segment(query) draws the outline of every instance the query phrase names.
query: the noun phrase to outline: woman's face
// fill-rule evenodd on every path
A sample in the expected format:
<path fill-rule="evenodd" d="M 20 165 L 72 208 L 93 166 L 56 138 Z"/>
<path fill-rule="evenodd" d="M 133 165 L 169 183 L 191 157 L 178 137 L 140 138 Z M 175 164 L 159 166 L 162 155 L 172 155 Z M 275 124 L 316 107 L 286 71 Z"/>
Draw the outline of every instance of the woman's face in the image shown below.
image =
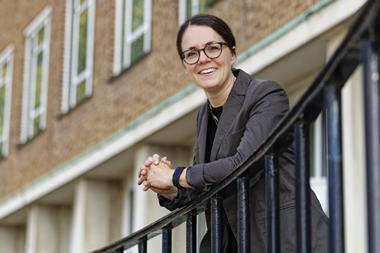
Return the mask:
<path fill-rule="evenodd" d="M 221 55 L 219 57 L 212 59 L 208 58 L 203 51 L 200 51 L 199 61 L 196 64 L 190 65 L 184 62 L 184 66 L 189 74 L 193 77 L 194 81 L 202 88 L 209 92 L 215 92 L 227 85 L 233 76 L 231 67 L 236 57 L 227 46 L 223 46 Z M 221 36 L 211 28 L 207 26 L 190 25 L 185 31 L 182 38 L 182 52 L 193 48 L 198 49 L 203 49 L 208 42 L 224 42 Z"/>

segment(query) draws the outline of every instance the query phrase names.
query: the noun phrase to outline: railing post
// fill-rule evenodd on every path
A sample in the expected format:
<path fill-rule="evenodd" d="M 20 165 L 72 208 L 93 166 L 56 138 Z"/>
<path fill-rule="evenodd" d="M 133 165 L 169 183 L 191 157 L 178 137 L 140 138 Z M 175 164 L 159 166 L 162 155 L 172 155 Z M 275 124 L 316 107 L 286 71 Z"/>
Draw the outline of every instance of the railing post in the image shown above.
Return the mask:
<path fill-rule="evenodd" d="M 171 253 L 172 251 L 172 232 L 171 228 L 167 227 L 165 227 L 162 231 L 162 253 Z"/>
<path fill-rule="evenodd" d="M 187 233 L 186 240 L 186 252 L 189 253 L 196 253 L 196 213 L 195 211 L 191 211 L 187 216 L 186 229 L 186 235 Z"/>
<path fill-rule="evenodd" d="M 274 154 L 272 149 L 268 154 L 265 155 L 265 180 L 266 190 L 267 212 L 267 219 L 268 253 L 276 253 L 280 252 L 279 242 L 280 238 L 280 234 L 279 207 L 279 172 L 278 168 L 277 159 Z"/>
<path fill-rule="evenodd" d="M 367 185 L 368 241 L 368 246 L 369 252 L 380 252 L 380 168 L 380 107 L 379 58 L 378 53 L 374 48 L 372 43 L 368 40 L 362 42 L 362 58 L 364 70 L 363 72 L 364 82 L 365 128 L 366 152 Z"/>
<path fill-rule="evenodd" d="M 310 201 L 310 195 L 309 172 L 310 168 L 309 157 L 309 126 L 303 121 L 301 121 L 296 124 L 295 129 L 295 140 L 296 174 L 296 212 L 297 234 L 297 252 L 302 253 L 307 253 L 311 252 L 310 232 L 311 230 Z"/>
<path fill-rule="evenodd" d="M 329 226 L 330 248 L 330 253 L 344 253 L 344 225 L 343 202 L 343 182 L 342 159 L 342 153 L 341 144 L 342 140 L 341 135 L 341 93 L 339 88 L 333 85 L 329 85 L 325 87 L 324 94 L 324 100 L 326 108 L 327 139 L 328 165 L 328 184 L 329 206 L 329 210 L 330 222 Z"/>
<path fill-rule="evenodd" d="M 140 239 L 138 243 L 138 253 L 147 253 L 147 240 L 145 236 L 144 238 Z"/>
<path fill-rule="evenodd" d="M 250 221 L 249 216 L 250 218 L 249 201 L 249 177 L 245 176 L 242 176 L 237 179 L 238 201 L 238 239 L 238 243 L 239 253 L 250 253 Z"/>
<path fill-rule="evenodd" d="M 215 196 L 211 198 L 211 252 L 214 253 L 221 253 L 222 251 L 223 230 L 222 229 L 223 224 L 222 223 L 222 199 L 220 195 L 216 194 Z"/>

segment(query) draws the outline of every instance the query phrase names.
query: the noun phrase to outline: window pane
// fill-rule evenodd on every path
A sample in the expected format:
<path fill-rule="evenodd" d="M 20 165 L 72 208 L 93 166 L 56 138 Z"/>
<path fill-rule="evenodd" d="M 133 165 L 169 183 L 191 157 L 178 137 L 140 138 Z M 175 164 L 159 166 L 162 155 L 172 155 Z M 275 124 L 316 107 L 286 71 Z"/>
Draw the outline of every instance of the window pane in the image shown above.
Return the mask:
<path fill-rule="evenodd" d="M 142 25 L 144 21 L 144 0 L 135 0 L 133 1 L 132 18 L 132 32 L 139 28 Z"/>
<path fill-rule="evenodd" d="M 135 62 L 136 60 L 144 54 L 144 36 L 141 36 L 141 37 L 132 43 L 131 48 L 131 63 Z"/>
<path fill-rule="evenodd" d="M 36 75 L 35 94 L 35 99 L 34 108 L 38 108 L 40 106 L 41 102 L 41 95 L 42 79 L 42 75 L 43 57 L 43 52 L 39 52 L 37 58 L 37 68 Z"/>
<path fill-rule="evenodd" d="M 44 37 L 44 25 L 39 31 L 37 37 L 37 42 L 39 45 L 43 43 Z"/>
<path fill-rule="evenodd" d="M 4 145 L 3 142 L 0 141 L 0 156 L 4 156 L 3 145 Z"/>
<path fill-rule="evenodd" d="M 77 88 L 76 99 L 77 103 L 84 99 L 86 96 L 86 80 L 84 81 L 77 86 Z"/>
<path fill-rule="evenodd" d="M 81 13 L 80 18 L 79 36 L 78 55 L 78 65 L 77 74 L 79 74 L 84 70 L 86 69 L 87 46 L 87 38 L 88 18 L 88 11 L 87 9 Z"/>
<path fill-rule="evenodd" d="M 207 13 L 211 6 L 217 2 L 217 0 L 199 0 L 199 13 L 203 14 Z"/>
<path fill-rule="evenodd" d="M 4 120 L 5 114 L 5 86 L 1 86 L 0 89 L 0 138 L 1 138 L 3 134 L 3 130 L 5 119 Z"/>
<path fill-rule="evenodd" d="M 40 120 L 41 116 L 40 115 L 35 118 L 34 119 L 33 124 L 34 134 L 38 134 L 36 133 L 40 132 L 41 128 L 40 130 Z"/>
<path fill-rule="evenodd" d="M 8 64 L 6 63 L 4 64 L 3 64 L 1 72 L 2 78 L 4 81 L 7 75 L 8 68 Z"/>
<path fill-rule="evenodd" d="M 192 9 L 193 1 L 191 0 L 187 0 L 186 3 L 186 15 L 187 19 L 193 16 Z"/>

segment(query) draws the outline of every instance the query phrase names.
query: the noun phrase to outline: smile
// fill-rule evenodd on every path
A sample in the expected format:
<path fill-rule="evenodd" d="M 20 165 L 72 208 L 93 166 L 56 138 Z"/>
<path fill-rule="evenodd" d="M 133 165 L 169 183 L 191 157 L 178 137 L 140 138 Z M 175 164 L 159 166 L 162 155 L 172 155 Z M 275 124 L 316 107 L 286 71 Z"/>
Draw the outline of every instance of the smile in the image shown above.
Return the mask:
<path fill-rule="evenodd" d="M 198 74 L 204 75 L 202 74 L 208 74 L 212 73 L 217 69 L 215 68 L 206 68 L 208 69 L 204 69 L 198 72 Z"/>

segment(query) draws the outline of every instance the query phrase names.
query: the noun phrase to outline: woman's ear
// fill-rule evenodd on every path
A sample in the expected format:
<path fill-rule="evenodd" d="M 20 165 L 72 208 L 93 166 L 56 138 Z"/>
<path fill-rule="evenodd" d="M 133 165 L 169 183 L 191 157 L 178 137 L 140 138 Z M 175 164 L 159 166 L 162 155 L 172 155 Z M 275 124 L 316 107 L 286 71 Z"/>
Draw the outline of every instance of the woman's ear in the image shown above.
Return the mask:
<path fill-rule="evenodd" d="M 232 59 L 231 64 L 232 65 L 236 62 L 237 54 L 236 47 L 232 47 L 234 48 L 231 48 Z"/>

